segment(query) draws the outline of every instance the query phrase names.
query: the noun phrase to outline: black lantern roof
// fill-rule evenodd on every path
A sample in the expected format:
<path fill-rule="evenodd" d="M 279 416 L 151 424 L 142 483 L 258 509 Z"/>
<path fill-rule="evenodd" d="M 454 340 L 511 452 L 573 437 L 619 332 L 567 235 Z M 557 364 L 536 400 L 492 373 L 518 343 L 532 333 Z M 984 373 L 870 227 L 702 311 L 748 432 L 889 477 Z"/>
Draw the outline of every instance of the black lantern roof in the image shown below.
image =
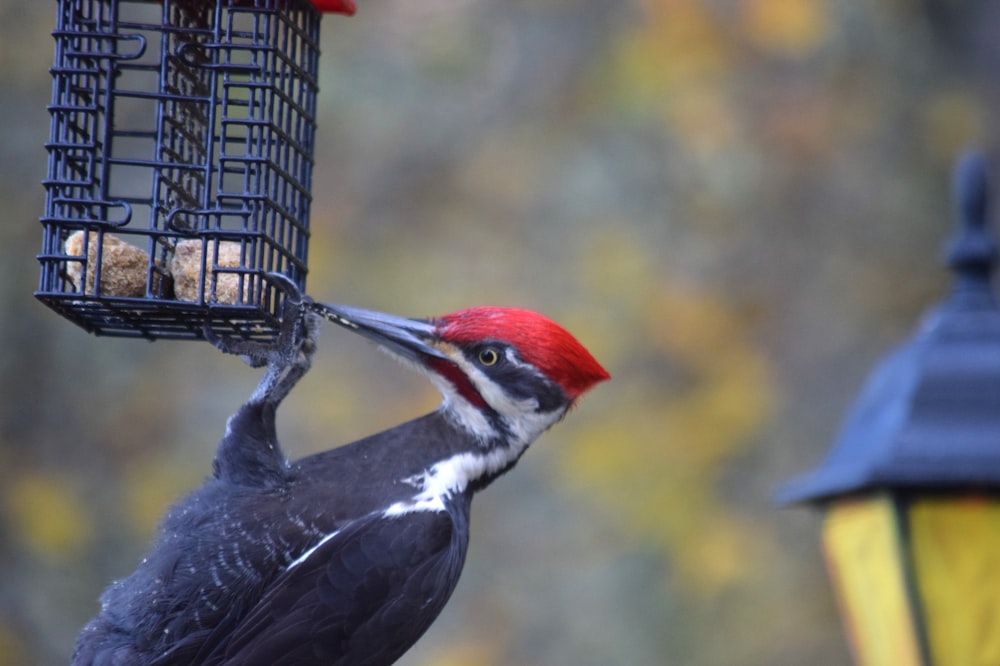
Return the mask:
<path fill-rule="evenodd" d="M 828 456 L 817 469 L 785 484 L 776 495 L 780 503 L 823 501 L 844 494 L 879 488 L 942 490 L 975 487 L 1000 491 L 1000 313 L 990 284 L 997 257 L 996 244 L 987 227 L 988 180 L 985 159 L 978 155 L 968 155 L 956 167 L 954 186 L 961 224 L 948 249 L 948 262 L 956 278 L 952 292 L 942 303 L 928 313 L 912 337 L 893 352 L 875 369 L 848 415 Z"/>

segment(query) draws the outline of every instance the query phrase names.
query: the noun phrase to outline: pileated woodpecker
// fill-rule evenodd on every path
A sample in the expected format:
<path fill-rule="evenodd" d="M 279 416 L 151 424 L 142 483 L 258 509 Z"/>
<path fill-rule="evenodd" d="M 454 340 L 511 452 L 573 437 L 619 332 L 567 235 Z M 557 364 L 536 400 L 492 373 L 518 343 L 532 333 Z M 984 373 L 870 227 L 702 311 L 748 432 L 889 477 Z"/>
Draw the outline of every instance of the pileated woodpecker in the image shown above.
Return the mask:
<path fill-rule="evenodd" d="M 409 319 L 347 307 L 317 304 L 287 282 L 282 334 L 274 348 L 229 340 L 213 340 L 224 351 L 243 354 L 251 364 L 269 367 L 255 393 L 230 419 L 214 461 L 214 476 L 167 512 L 155 544 L 132 575 L 111 585 L 102 597 L 102 611 L 80 632 L 73 665 L 377 666 L 392 664 L 427 630 L 454 590 L 467 553 L 471 496 L 515 465 L 530 443 L 563 416 L 579 396 L 609 375 L 577 340 L 553 322 L 531 311 L 483 306 L 428 320 Z M 353 443 L 289 463 L 281 452 L 275 432 L 275 408 L 309 367 L 321 316 L 366 337 L 407 364 L 427 374 L 445 396 L 439 410 Z"/>

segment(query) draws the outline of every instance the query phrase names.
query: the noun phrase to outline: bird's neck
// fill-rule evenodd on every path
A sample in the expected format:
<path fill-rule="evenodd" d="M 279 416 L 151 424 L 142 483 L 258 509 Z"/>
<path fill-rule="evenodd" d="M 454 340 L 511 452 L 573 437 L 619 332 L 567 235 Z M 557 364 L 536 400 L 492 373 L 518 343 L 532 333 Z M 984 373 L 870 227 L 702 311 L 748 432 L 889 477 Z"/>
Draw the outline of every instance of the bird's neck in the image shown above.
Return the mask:
<path fill-rule="evenodd" d="M 389 513 L 404 513 L 414 510 L 443 510 L 446 502 L 452 497 L 477 492 L 513 467 L 527 448 L 528 443 L 518 446 L 504 443 L 485 448 L 478 445 L 474 448 L 457 451 L 446 457 L 440 458 L 425 466 L 415 474 L 402 480 L 416 488 L 412 498 L 394 504 L 390 509 Z"/>
<path fill-rule="evenodd" d="M 242 406 L 228 421 L 225 434 L 219 444 L 213 464 L 214 477 L 241 485 L 269 487 L 281 484 L 285 478 L 287 463 L 278 443 L 275 424 L 276 406 L 270 403 L 261 401 L 250 401 Z"/>
<path fill-rule="evenodd" d="M 441 386 L 444 399 L 438 411 L 456 429 L 475 439 L 482 450 L 505 449 L 513 451 L 512 460 L 516 461 L 526 448 L 545 431 L 565 415 L 568 405 L 560 404 L 549 410 L 540 409 L 538 399 L 531 397 L 518 399 L 499 392 L 492 393 L 486 407 L 471 403 L 452 388 Z"/>
<path fill-rule="evenodd" d="M 315 479 L 369 478 L 373 488 L 381 483 L 410 488 L 405 497 L 441 498 L 480 490 L 514 466 L 540 431 L 527 433 L 499 427 L 486 439 L 481 432 L 472 432 L 457 418 L 446 403 L 434 412 L 349 444 L 301 460 L 292 467 L 309 468 Z M 216 478 L 244 486 L 276 487 L 286 482 L 291 469 L 278 443 L 275 425 L 275 406 L 251 401 L 241 407 L 228 421 L 226 432 L 219 445 L 213 465 Z"/>
<path fill-rule="evenodd" d="M 452 421 L 444 411 L 439 410 L 352 443 L 301 459 L 293 464 L 293 476 L 351 493 L 353 503 L 374 508 L 381 502 L 391 498 L 393 513 L 439 509 L 451 498 L 468 495 L 484 487 L 513 466 L 527 446 L 512 448 L 500 441 L 485 445 Z M 367 479 L 363 484 L 352 482 L 346 485 L 344 479 Z"/>

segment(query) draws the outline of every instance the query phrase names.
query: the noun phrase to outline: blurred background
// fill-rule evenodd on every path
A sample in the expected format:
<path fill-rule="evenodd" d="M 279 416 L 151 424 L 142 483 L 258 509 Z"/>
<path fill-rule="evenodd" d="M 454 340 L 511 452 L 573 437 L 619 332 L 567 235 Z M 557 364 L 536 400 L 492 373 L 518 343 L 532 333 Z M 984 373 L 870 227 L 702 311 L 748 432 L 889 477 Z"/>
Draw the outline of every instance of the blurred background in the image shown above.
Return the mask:
<path fill-rule="evenodd" d="M 819 550 L 817 513 L 774 507 L 771 493 L 786 479 L 819 463 L 867 372 L 949 288 L 939 252 L 953 225 L 948 175 L 955 157 L 969 143 L 995 153 L 1000 63 L 1000 4 L 979 0 L 361 0 L 357 17 L 325 17 L 308 287 L 315 298 L 414 316 L 444 313 L 475 304 L 517 305 L 541 310 L 570 329 L 614 375 L 474 504 L 471 554 L 456 595 L 430 633 L 400 662 L 408 666 L 843 665 L 850 660 Z M 0 1 L 0 374 L 0 664 L 63 664 L 106 584 L 133 571 L 168 503 L 204 480 L 227 417 L 253 388 L 260 374 L 203 343 L 146 342 L 90 336 L 34 301 L 43 204 L 54 3 Z M 431 410 L 439 400 L 432 388 L 360 340 L 328 326 L 312 371 L 281 409 L 278 431 L 294 458 L 343 443 Z"/>

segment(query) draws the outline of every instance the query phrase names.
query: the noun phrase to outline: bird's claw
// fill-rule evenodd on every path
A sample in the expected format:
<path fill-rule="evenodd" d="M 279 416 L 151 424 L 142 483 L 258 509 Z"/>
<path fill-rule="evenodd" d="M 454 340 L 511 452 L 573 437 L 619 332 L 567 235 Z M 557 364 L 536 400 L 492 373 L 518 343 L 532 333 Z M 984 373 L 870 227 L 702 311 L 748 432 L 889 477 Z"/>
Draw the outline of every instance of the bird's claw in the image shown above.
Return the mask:
<path fill-rule="evenodd" d="M 268 273 L 267 278 L 283 296 L 281 324 L 277 338 L 272 342 L 263 342 L 216 335 L 207 324 L 203 330 L 204 337 L 217 348 L 226 353 L 240 355 L 250 367 L 269 367 L 253 398 L 278 403 L 310 367 L 312 355 L 315 351 L 321 318 L 310 306 L 312 300 L 288 277 L 279 273 Z"/>
<path fill-rule="evenodd" d="M 283 299 L 281 318 L 281 325 L 277 338 L 270 342 L 265 342 L 217 334 L 208 323 L 203 328 L 203 337 L 222 352 L 243 357 L 245 362 L 253 367 L 262 367 L 274 361 L 286 360 L 294 354 L 293 349 L 298 346 L 297 337 L 307 337 L 300 334 L 304 326 L 303 320 L 309 312 L 303 305 L 311 301 L 292 280 L 283 274 L 271 272 L 266 274 L 267 279 L 281 292 Z"/>

